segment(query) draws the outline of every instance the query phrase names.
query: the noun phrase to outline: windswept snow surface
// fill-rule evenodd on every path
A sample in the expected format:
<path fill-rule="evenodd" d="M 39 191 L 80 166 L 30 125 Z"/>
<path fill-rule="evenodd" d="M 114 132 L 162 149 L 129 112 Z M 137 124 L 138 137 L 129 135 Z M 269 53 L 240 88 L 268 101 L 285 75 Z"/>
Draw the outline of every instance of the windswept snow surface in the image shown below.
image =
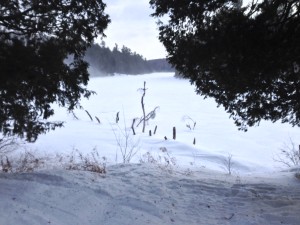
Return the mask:
<path fill-rule="evenodd" d="M 172 73 L 161 73 L 138 76 L 129 76 L 123 75 L 90 79 L 89 89 L 98 92 L 88 100 L 82 100 L 83 109 L 74 110 L 77 118 L 58 107 L 53 120 L 65 121 L 64 127 L 40 136 L 36 143 L 25 145 L 23 150 L 32 151 L 39 156 L 48 155 L 49 161 L 42 169 L 32 173 L 12 174 L 0 174 L 0 225 L 39 225 L 43 224 L 66 225 L 141 225 L 145 224 L 214 225 L 234 224 L 239 225 L 275 225 L 279 224 L 300 225 L 300 181 L 294 177 L 294 172 L 282 172 L 282 166 L 274 161 L 281 148 L 291 140 L 299 144 L 300 128 L 293 128 L 288 124 L 261 122 L 260 126 L 251 128 L 246 132 L 240 132 L 222 108 L 218 108 L 212 99 L 205 100 L 194 92 L 195 87 L 186 80 L 174 78 Z M 58 159 L 67 156 L 74 150 L 87 154 L 96 151 L 107 160 L 107 173 L 103 175 L 89 172 L 63 170 Z M 133 118 L 142 117 L 141 98 L 142 94 L 140 90 L 143 85 L 146 80 L 145 108 L 147 113 L 159 106 L 155 118 L 148 122 L 145 133 L 141 133 L 141 126 L 134 128 L 137 134 L 133 136 L 130 129 Z M 119 147 L 125 148 L 127 142 L 127 147 L 136 153 L 129 164 L 122 164 L 122 154 Z M 232 175 L 228 175 L 228 155 L 232 155 L 230 167 Z M 195 129 L 189 129 L 186 124 L 194 125 L 189 118 L 196 122 Z M 176 127 L 176 140 L 172 139 L 172 128 Z M 119 111 L 120 121 L 116 123 L 115 118 Z M 94 118 L 92 122 L 85 110 Z M 150 129 L 153 136 L 147 135 Z M 97 122 L 95 115 L 102 123 Z M 153 134 L 156 125 L 157 133 Z M 195 137 L 196 144 L 192 145 Z"/>
<path fill-rule="evenodd" d="M 207 170 L 196 171 L 191 174 L 171 172 L 144 164 L 111 165 L 106 176 L 93 173 L 73 171 L 41 171 L 37 173 L 17 174 L 0 174 L 0 194 L 1 198 L 0 205 L 0 225 L 41 225 L 45 224 L 66 225 L 139 225 L 149 224 L 158 225 L 176 224 L 181 225 L 224 225 L 228 224 L 241 225 L 279 225 L 283 224 L 298 225 L 300 220 L 299 210 L 300 206 L 300 193 L 299 182 L 289 173 L 278 173 L 276 179 L 254 177 L 238 179 L 233 176 L 223 175 Z M 279 179 L 283 183 L 278 183 Z"/>

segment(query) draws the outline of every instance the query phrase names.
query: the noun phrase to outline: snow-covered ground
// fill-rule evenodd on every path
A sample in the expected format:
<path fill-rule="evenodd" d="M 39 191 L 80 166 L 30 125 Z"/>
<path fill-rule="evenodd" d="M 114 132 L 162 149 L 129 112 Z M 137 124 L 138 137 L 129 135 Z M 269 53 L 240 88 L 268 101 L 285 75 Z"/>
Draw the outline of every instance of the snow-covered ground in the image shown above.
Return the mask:
<path fill-rule="evenodd" d="M 123 75 L 111 77 L 97 78 L 92 78 L 89 85 L 89 89 L 96 91 L 97 95 L 92 96 L 89 100 L 84 99 L 82 102 L 83 110 L 76 110 L 75 114 L 80 120 L 75 120 L 73 115 L 67 113 L 65 109 L 57 109 L 53 120 L 65 121 L 64 128 L 42 135 L 35 144 L 27 147 L 31 149 L 36 149 L 40 152 L 57 153 L 55 152 L 66 153 L 76 149 L 82 152 L 88 152 L 96 148 L 100 155 L 107 157 L 110 164 L 122 161 L 116 138 L 123 138 L 124 127 L 127 128 L 132 140 L 128 147 L 134 147 L 138 152 L 130 162 L 138 162 L 143 154 L 147 152 L 154 154 L 159 154 L 161 148 L 166 148 L 171 155 L 177 159 L 177 163 L 181 166 L 188 166 L 192 165 L 223 171 L 223 160 L 232 154 L 233 170 L 237 173 L 261 172 L 278 170 L 281 165 L 274 160 L 283 146 L 293 140 L 295 144 L 299 143 L 300 131 L 298 127 L 292 128 L 290 124 L 273 123 L 264 121 L 257 127 L 252 127 L 247 132 L 239 131 L 222 107 L 218 108 L 213 99 L 205 99 L 194 92 L 195 86 L 191 86 L 188 80 L 174 78 L 172 73 L 159 73 L 139 76 L 127 76 Z M 155 119 L 149 121 L 144 134 L 142 132 L 142 125 L 135 129 L 137 134 L 133 136 L 130 129 L 133 118 L 140 118 L 142 114 L 141 100 L 142 94 L 139 90 L 142 86 L 146 80 L 146 95 L 144 99 L 146 114 L 158 106 Z M 196 123 L 195 129 L 191 130 L 185 125 L 194 123 L 186 117 L 192 118 Z M 157 124 L 157 133 L 149 138 L 148 130 L 153 130 Z M 172 128 L 176 126 L 176 140 L 172 140 Z M 116 125 L 115 118 L 118 111 L 120 120 Z M 91 121 L 85 110 L 90 113 L 94 121 Z M 96 121 L 95 115 L 100 119 L 101 125 Z M 195 137 L 197 145 L 192 145 Z M 168 140 L 163 139 L 166 135 Z M 126 140 L 120 141 L 124 144 Z"/>
<path fill-rule="evenodd" d="M 300 220 L 299 210 L 300 206 L 300 196 L 299 181 L 294 180 L 291 174 L 282 174 L 272 179 L 254 177 L 237 179 L 236 177 L 223 175 L 210 171 L 204 170 L 188 174 L 172 173 L 145 164 L 117 165 L 108 168 L 108 173 L 104 176 L 94 173 L 71 171 L 66 172 L 60 171 L 42 171 L 38 173 L 14 174 L 0 174 L 0 194 L 1 198 L 0 205 L 0 225 L 40 225 L 44 224 L 65 225 L 142 225 L 146 224 L 161 225 L 165 224 L 194 225 L 224 225 L 228 224 L 243 225 L 277 225 L 281 224 L 298 225 Z"/>
<path fill-rule="evenodd" d="M 49 162 L 43 165 L 43 169 L 33 173 L 0 175 L 0 225 L 39 224 L 117 224 L 201 224 L 205 225 L 214 224 L 271 224 L 286 224 L 295 225 L 300 224 L 300 182 L 292 172 L 282 172 L 283 166 L 275 160 L 284 144 L 290 145 L 290 140 L 299 145 L 300 128 L 293 128 L 288 124 L 261 122 L 260 126 L 251 128 L 246 132 L 240 132 L 222 108 L 217 108 L 213 99 L 205 99 L 195 94 L 194 89 L 187 80 L 175 79 L 171 73 L 160 73 L 137 76 L 120 76 L 92 78 L 88 88 L 98 93 L 82 103 L 83 109 L 74 110 L 76 118 L 64 109 L 57 108 L 54 120 L 66 121 L 64 127 L 39 137 L 35 144 L 26 144 L 20 151 L 30 151 L 38 155 L 49 157 Z M 77 150 L 85 155 L 94 152 L 106 158 L 107 171 L 105 175 L 75 171 L 66 171 L 55 165 L 59 163 L 58 156 L 66 156 Z M 141 97 L 144 80 L 146 83 L 145 108 L 147 114 L 157 106 L 156 117 L 147 123 L 146 132 L 142 133 L 142 125 L 135 127 L 136 135 L 132 135 L 131 127 L 132 119 L 142 117 Z M 127 145 L 127 151 L 132 149 L 135 154 L 130 160 L 131 164 L 120 164 L 123 156 L 120 147 L 124 150 Z M 176 127 L 176 140 L 172 139 L 172 127 Z M 116 124 L 116 115 L 119 111 L 120 120 Z M 193 126 L 196 121 L 195 129 L 189 129 L 187 125 Z M 85 110 L 94 118 L 92 122 Z M 95 117 L 99 118 L 102 123 L 98 123 Z M 148 136 L 151 129 L 153 136 Z M 156 125 L 157 133 L 153 134 Z M 228 175 L 230 164 L 231 175 Z"/>

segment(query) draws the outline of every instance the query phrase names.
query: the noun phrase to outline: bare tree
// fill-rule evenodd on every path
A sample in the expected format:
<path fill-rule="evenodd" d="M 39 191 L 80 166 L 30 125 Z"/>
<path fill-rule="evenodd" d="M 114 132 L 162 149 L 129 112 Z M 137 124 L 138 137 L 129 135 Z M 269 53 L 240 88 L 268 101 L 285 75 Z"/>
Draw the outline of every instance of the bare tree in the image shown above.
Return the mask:
<path fill-rule="evenodd" d="M 12 136 L 13 137 L 4 137 L 0 138 L 0 156 L 2 156 L 6 155 L 11 152 L 18 148 L 22 143 L 20 143 L 16 137 Z"/>
<path fill-rule="evenodd" d="M 274 156 L 274 161 L 278 162 L 288 167 L 291 167 L 300 165 L 300 144 L 298 150 L 296 145 L 290 137 L 289 139 L 289 143 L 284 143 L 283 147 L 280 149 L 281 153 L 275 157 Z"/>
<path fill-rule="evenodd" d="M 138 147 L 139 145 L 139 141 L 135 141 L 130 132 L 130 128 L 127 128 L 125 120 L 125 116 L 123 114 L 124 122 L 124 128 L 121 128 L 118 123 L 117 125 L 116 123 L 117 129 L 112 128 L 118 147 L 122 157 L 122 162 L 125 163 L 130 163 L 131 159 L 136 155 L 139 149 Z"/>
<path fill-rule="evenodd" d="M 142 119 L 143 123 L 143 127 L 142 131 L 144 134 L 146 122 L 145 118 L 146 118 L 145 108 L 144 99 L 146 92 L 146 83 L 144 80 L 144 88 L 142 89 L 143 93 L 141 100 L 142 109 L 143 113 L 143 121 Z"/>
<path fill-rule="evenodd" d="M 147 122 L 151 119 L 154 119 L 156 116 L 156 111 L 159 107 L 158 106 L 156 107 L 146 115 L 144 99 L 146 94 L 146 83 L 144 80 L 144 86 L 145 87 L 138 89 L 142 91 L 141 103 L 143 114 L 143 115 L 140 119 L 140 120 L 137 124 L 136 126 L 138 127 L 142 122 L 143 124 L 142 132 L 144 133 L 145 132 L 146 122 Z"/>
<path fill-rule="evenodd" d="M 234 164 L 232 159 L 233 157 L 233 155 L 229 153 L 227 157 L 223 160 L 223 164 L 224 168 L 228 173 L 230 175 L 232 174 L 232 170 L 233 164 Z"/>

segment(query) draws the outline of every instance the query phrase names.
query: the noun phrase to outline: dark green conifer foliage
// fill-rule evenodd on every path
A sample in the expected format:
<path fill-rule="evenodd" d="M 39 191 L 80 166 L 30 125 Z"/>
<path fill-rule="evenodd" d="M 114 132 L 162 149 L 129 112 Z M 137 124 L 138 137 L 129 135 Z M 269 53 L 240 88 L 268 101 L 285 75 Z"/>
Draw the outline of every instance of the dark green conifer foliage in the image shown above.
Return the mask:
<path fill-rule="evenodd" d="M 29 141 L 35 141 L 38 135 L 56 127 L 61 126 L 62 122 L 50 122 L 45 120 L 54 114 L 51 104 L 56 103 L 71 110 L 78 106 L 80 97 L 89 97 L 92 93 L 84 87 L 88 81 L 87 63 L 83 59 L 86 50 L 98 35 L 102 35 L 110 21 L 104 10 L 106 5 L 100 0 L 85 0 L 81 1 L 67 0 L 34 1 L 30 0 L 1 0 L 0 5 L 0 131 L 5 135 L 17 135 Z"/>
<path fill-rule="evenodd" d="M 279 120 L 300 127 L 300 0 L 269 0 L 255 1 L 244 7 L 241 0 L 185 0 L 179 1 L 151 0 L 150 4 L 155 10 L 153 16 L 159 18 L 165 16 L 169 19 L 166 23 L 160 22 L 159 27 L 160 33 L 159 38 L 166 48 L 168 53 L 168 59 L 178 72 L 195 84 L 197 93 L 206 97 L 213 97 L 219 105 L 224 106 L 225 110 L 231 115 L 240 129 L 247 130 L 247 126 L 252 126 L 259 123 L 262 119 L 274 122 Z"/>
<path fill-rule="evenodd" d="M 117 44 L 115 46 L 112 50 L 105 46 L 104 40 L 101 45 L 97 44 L 93 44 L 89 49 L 88 47 L 85 58 L 90 65 L 98 71 L 100 75 L 112 75 L 116 73 L 121 74 L 130 74 L 134 75 L 141 74 L 156 72 L 174 72 L 169 63 L 164 59 L 147 60 L 141 55 L 133 51 L 124 45 L 120 50 Z M 94 74 L 97 76 L 97 73 Z"/>

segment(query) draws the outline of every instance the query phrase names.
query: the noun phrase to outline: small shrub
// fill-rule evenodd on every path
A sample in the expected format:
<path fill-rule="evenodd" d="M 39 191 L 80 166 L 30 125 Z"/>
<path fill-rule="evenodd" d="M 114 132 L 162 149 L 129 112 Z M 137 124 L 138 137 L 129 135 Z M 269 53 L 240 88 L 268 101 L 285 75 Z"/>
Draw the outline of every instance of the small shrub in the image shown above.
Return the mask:
<path fill-rule="evenodd" d="M 126 127 L 125 117 L 123 114 L 124 120 L 124 126 L 123 130 L 119 125 L 120 124 L 116 124 L 117 128 L 116 130 L 112 125 L 111 127 L 114 134 L 117 145 L 121 154 L 123 164 L 124 163 L 130 163 L 130 162 L 135 155 L 136 155 L 139 150 L 139 140 L 135 141 L 133 136 L 130 131 L 130 130 L 131 129 Z M 118 161 L 118 153 L 116 153 L 116 161 Z"/>
<path fill-rule="evenodd" d="M 192 118 L 188 116 L 184 116 L 183 119 L 183 120 L 186 124 L 186 127 L 190 129 L 190 130 L 194 130 L 196 126 L 197 123 Z"/>
<path fill-rule="evenodd" d="M 280 154 L 275 157 L 274 160 L 275 161 L 280 163 L 288 167 L 292 167 L 300 165 L 300 149 L 298 149 L 292 139 L 290 137 L 288 145 L 287 143 L 284 143 L 283 147 L 280 150 Z"/>
<path fill-rule="evenodd" d="M 232 168 L 234 164 L 232 158 L 233 158 L 232 154 L 228 154 L 228 155 L 225 159 L 224 157 L 223 163 L 223 167 L 228 173 L 230 176 L 232 173 Z"/>
<path fill-rule="evenodd" d="M 12 167 L 11 163 L 8 158 L 9 157 L 5 157 L 5 161 L 4 159 L 1 159 L 1 171 L 5 173 L 12 172 Z"/>
<path fill-rule="evenodd" d="M 21 153 L 17 156 L 15 156 L 10 158 L 7 156 L 1 157 L 1 171 L 7 173 L 12 172 L 10 173 L 15 173 L 32 172 L 43 167 L 45 165 L 46 159 L 47 158 L 38 157 L 34 155 L 34 153 L 27 151 L 23 152 L 25 153 Z"/>
<path fill-rule="evenodd" d="M 73 170 L 88 171 L 102 174 L 106 173 L 106 157 L 100 157 L 98 152 L 95 147 L 92 152 L 85 155 L 77 150 L 75 150 L 69 155 L 57 154 L 53 156 L 44 156 L 42 157 L 32 152 L 26 151 L 23 153 L 19 153 L 14 156 L 9 157 L 7 156 L 0 156 L 0 172 L 9 173 L 16 173 L 33 172 L 39 169 L 51 166 L 51 165 L 55 168 L 61 168 L 69 170 Z"/>
<path fill-rule="evenodd" d="M 35 156 L 33 153 L 27 151 L 23 154 L 21 154 L 19 158 L 16 162 L 16 172 L 20 173 L 23 172 L 32 172 L 43 167 L 44 166 L 46 162 L 46 158 L 40 157 Z"/>
<path fill-rule="evenodd" d="M 73 151 L 64 167 L 68 170 L 73 170 L 86 171 L 104 174 L 106 173 L 106 161 L 107 161 L 105 157 L 101 157 L 95 147 L 92 152 L 88 154 L 85 155 L 77 150 Z"/>
<path fill-rule="evenodd" d="M 148 152 L 142 155 L 140 159 L 140 163 L 148 163 L 156 165 L 161 169 L 166 170 L 170 172 L 172 172 L 177 165 L 176 158 L 171 156 L 168 151 L 167 148 L 163 147 L 161 147 L 160 150 L 161 153 L 156 156 L 154 156 L 150 153 Z"/>
<path fill-rule="evenodd" d="M 20 147 L 23 143 L 17 138 L 12 136 L 13 137 L 4 137 L 0 138 L 0 156 L 6 156 Z"/>

